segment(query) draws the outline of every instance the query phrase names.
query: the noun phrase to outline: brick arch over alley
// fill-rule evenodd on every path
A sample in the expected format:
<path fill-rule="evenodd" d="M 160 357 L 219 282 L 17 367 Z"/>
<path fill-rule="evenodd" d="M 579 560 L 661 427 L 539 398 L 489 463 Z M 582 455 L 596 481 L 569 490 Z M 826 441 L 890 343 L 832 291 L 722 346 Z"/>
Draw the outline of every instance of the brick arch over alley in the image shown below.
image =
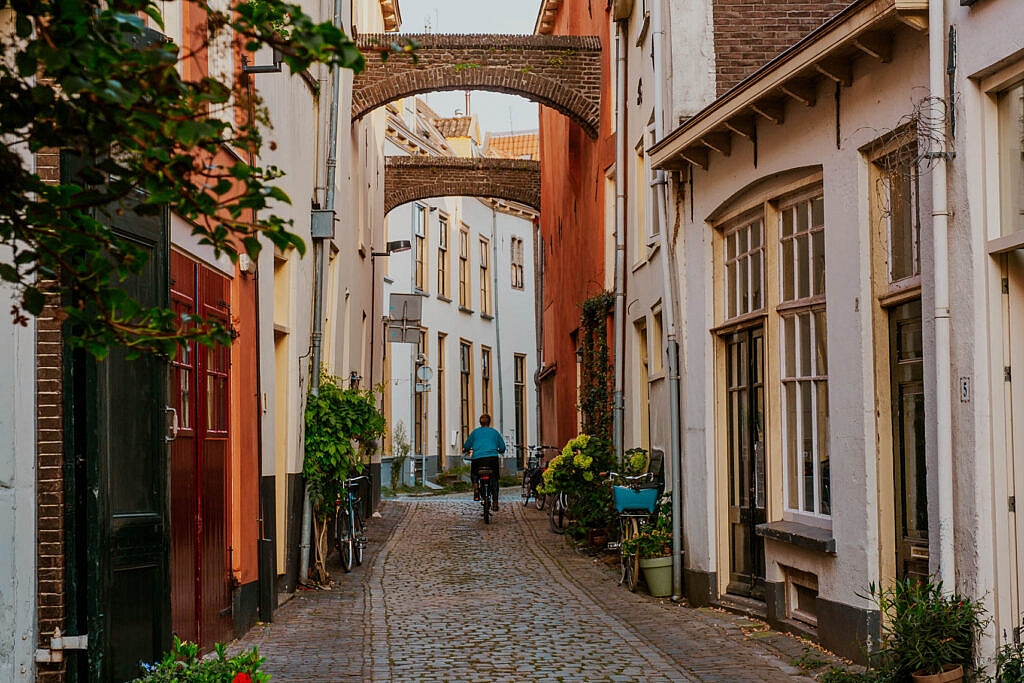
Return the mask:
<path fill-rule="evenodd" d="M 436 197 L 453 196 L 468 196 L 506 200 L 526 205 L 539 212 L 541 208 L 541 175 L 540 162 L 520 159 L 442 157 L 424 156 L 391 156 L 386 159 L 384 192 L 385 214 L 394 208 L 408 202 Z"/>
<path fill-rule="evenodd" d="M 421 34 L 417 35 L 365 34 L 358 37 L 357 44 L 367 57 L 366 69 L 353 80 L 352 117 L 357 120 L 374 109 L 401 98 L 421 93 L 452 90 L 480 90 L 521 96 L 559 111 L 580 125 L 590 138 L 596 138 L 600 121 L 601 43 L 597 36 L 508 35 L 463 35 Z M 416 62 L 404 56 L 393 56 L 385 62 L 380 56 L 379 49 L 394 44 L 405 45 L 410 41 L 419 45 Z"/>

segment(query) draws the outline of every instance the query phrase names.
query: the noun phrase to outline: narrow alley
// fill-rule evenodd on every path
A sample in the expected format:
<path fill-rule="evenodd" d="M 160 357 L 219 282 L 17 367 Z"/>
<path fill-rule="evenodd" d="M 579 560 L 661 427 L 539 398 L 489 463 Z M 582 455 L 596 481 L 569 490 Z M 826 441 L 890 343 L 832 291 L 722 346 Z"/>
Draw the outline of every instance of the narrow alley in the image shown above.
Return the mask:
<path fill-rule="evenodd" d="M 336 567 L 339 584 L 329 591 L 301 591 L 276 613 L 274 623 L 259 625 L 232 649 L 257 647 L 274 681 L 414 680 L 626 680 L 749 681 L 808 680 L 798 665 L 825 667 L 836 660 L 788 636 L 767 629 L 763 623 L 716 610 L 687 608 L 619 588 L 613 571 L 585 554 L 573 552 L 560 537 L 548 532 L 546 515 L 507 497 L 493 525 L 483 525 L 477 506 L 467 494 L 443 497 L 398 499 L 385 504 L 382 518 L 369 525 L 369 544 L 363 566 L 344 576 Z"/>

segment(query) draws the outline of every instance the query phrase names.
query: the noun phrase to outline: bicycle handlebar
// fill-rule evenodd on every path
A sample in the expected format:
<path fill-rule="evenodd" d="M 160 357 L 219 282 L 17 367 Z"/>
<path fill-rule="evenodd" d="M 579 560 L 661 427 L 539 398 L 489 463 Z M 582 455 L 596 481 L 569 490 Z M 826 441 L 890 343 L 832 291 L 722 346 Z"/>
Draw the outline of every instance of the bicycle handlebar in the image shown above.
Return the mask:
<path fill-rule="evenodd" d="M 349 486 L 356 482 L 360 480 L 369 480 L 369 477 L 365 475 L 361 475 L 356 477 L 347 479 L 345 481 L 345 486 Z"/>

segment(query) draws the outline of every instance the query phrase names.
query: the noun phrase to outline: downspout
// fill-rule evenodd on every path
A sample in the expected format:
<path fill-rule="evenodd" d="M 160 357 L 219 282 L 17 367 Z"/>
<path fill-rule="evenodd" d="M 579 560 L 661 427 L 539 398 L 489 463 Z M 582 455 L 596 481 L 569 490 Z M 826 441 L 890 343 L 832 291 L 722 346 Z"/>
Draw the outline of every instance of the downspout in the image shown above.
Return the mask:
<path fill-rule="evenodd" d="M 318 395 L 320 381 L 321 345 L 323 322 L 323 294 L 324 280 L 323 265 L 324 237 L 313 237 L 314 275 L 313 327 L 311 336 L 312 360 L 310 391 L 314 396 Z M 324 210 L 329 212 L 332 222 L 335 202 L 335 185 L 337 158 L 338 119 L 340 96 L 340 65 L 335 65 L 332 69 L 332 88 L 329 118 L 326 187 L 326 198 Z M 308 580 L 310 539 L 312 520 L 312 510 L 308 488 L 304 486 L 304 494 L 300 543 L 300 559 L 299 582 L 304 583 Z M 343 29 L 342 20 L 343 0 L 335 0 L 334 24 L 339 30 Z"/>
<path fill-rule="evenodd" d="M 534 221 L 533 230 L 533 246 L 534 250 L 533 271 L 535 286 L 534 296 L 535 302 L 534 314 L 535 318 L 536 366 L 534 376 L 537 435 L 536 444 L 544 444 L 544 436 L 542 428 L 542 396 L 540 375 L 544 367 L 543 358 L 543 277 L 544 277 L 542 232 L 538 215 Z"/>
<path fill-rule="evenodd" d="M 625 190 L 627 177 L 625 148 L 626 102 L 626 21 L 616 21 L 616 67 L 617 71 L 616 88 L 616 205 L 614 301 L 614 382 L 613 405 L 613 446 L 616 457 L 621 462 L 624 451 L 624 400 L 623 395 L 624 379 L 625 289 L 625 241 L 626 219 Z"/>
<path fill-rule="evenodd" d="M 652 182 L 660 227 L 659 231 L 662 257 L 663 293 L 663 303 L 662 308 L 666 334 L 666 348 L 669 385 L 670 437 L 672 535 L 672 551 L 673 601 L 682 598 L 682 497 L 680 417 L 680 381 L 679 358 L 675 310 L 675 299 L 671 275 L 674 269 L 674 246 L 669 232 L 666 185 L 667 179 L 665 171 L 658 169 Z M 664 29 L 662 23 L 662 0 L 655 0 L 651 12 L 651 26 L 653 43 L 655 136 L 657 140 L 663 139 L 665 132 L 665 119 L 663 98 L 665 79 L 663 71 L 663 55 Z"/>
<path fill-rule="evenodd" d="M 931 175 L 932 183 L 932 201 L 935 310 L 934 314 L 935 334 L 936 419 L 937 433 L 936 445 L 938 490 L 938 572 L 945 592 L 952 594 L 956 589 L 954 527 L 953 474 L 951 408 L 951 338 L 949 305 L 948 198 L 947 186 L 946 111 L 945 33 L 944 0 L 929 0 L 929 78 L 931 115 L 933 120 L 942 122 L 941 134 L 932 138 L 932 148 L 928 154 L 934 164 Z"/>
<path fill-rule="evenodd" d="M 492 300 L 496 339 L 495 346 L 498 388 L 498 431 L 504 434 L 504 400 L 501 346 L 500 318 L 498 308 L 498 253 L 496 219 L 496 209 L 492 204 L 492 230 L 491 234 L 492 256 L 491 268 L 492 272 Z"/>

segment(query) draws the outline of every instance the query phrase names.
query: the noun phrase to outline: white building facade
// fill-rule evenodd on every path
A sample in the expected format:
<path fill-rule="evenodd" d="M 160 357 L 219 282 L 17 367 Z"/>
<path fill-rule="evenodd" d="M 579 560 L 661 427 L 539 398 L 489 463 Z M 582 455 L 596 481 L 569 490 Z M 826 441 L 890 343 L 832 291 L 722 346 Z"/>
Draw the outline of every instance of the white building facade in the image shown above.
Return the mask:
<path fill-rule="evenodd" d="M 526 445 L 536 443 L 535 392 L 536 351 L 533 274 L 533 213 L 530 209 L 473 197 L 443 197 L 408 203 L 393 209 L 386 218 L 388 240 L 410 240 L 412 249 L 389 256 L 382 308 L 386 313 L 390 293 L 412 293 L 422 296 L 421 343 L 387 343 L 385 362 L 391 439 L 389 454 L 395 452 L 394 433 L 400 423 L 412 450 L 401 479 L 407 483 L 462 465 L 461 446 L 483 412 L 492 416 L 492 425 L 502 433 L 508 446 L 503 472 L 512 472 L 524 461 Z M 387 155 L 427 154 L 452 155 L 452 147 L 437 128 L 435 115 L 420 100 L 411 98 L 389 105 Z"/>

